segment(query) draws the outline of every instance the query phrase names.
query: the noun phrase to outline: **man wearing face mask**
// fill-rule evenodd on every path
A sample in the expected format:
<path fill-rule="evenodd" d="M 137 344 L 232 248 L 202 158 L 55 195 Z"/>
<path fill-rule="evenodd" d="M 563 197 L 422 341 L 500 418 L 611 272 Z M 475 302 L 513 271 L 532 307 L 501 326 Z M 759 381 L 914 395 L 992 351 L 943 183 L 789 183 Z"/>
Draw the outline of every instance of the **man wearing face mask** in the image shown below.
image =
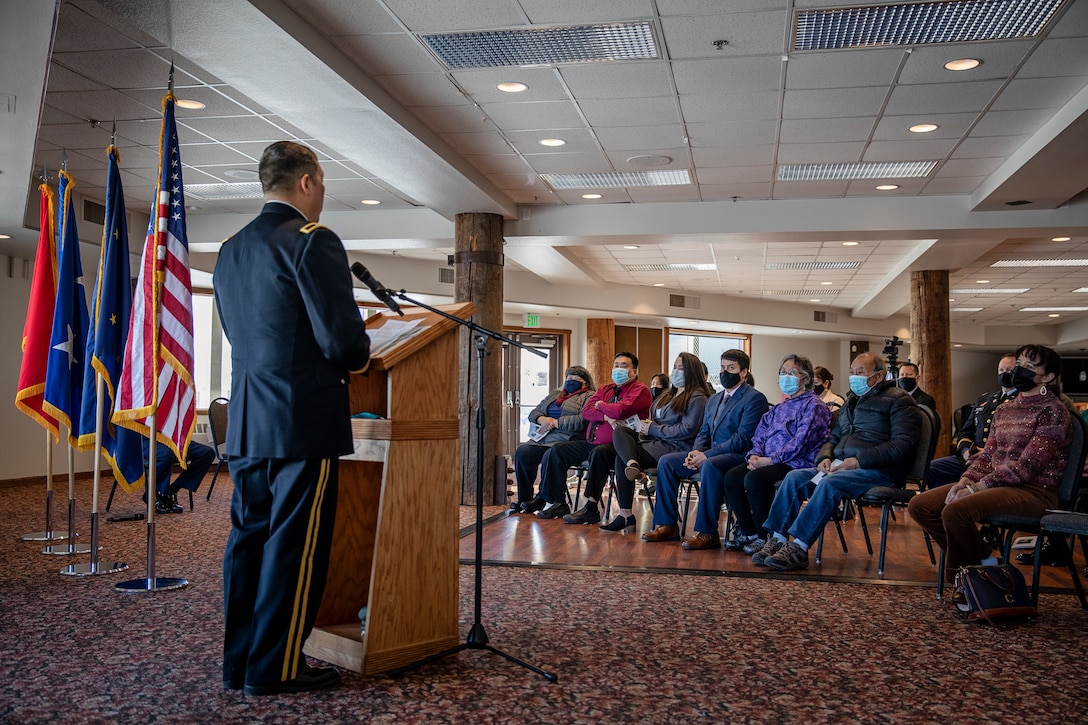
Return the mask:
<path fill-rule="evenodd" d="M 917 386 L 920 373 L 919 367 L 915 363 L 907 362 L 901 365 L 897 382 L 898 386 L 910 394 L 915 400 L 917 404 L 926 406 L 931 410 L 936 412 L 936 404 L 934 398 Z"/>
<path fill-rule="evenodd" d="M 956 443 L 957 454 L 932 460 L 927 481 L 929 487 L 933 488 L 958 481 L 966 469 L 985 445 L 987 439 L 990 433 L 993 416 L 999 406 L 1016 396 L 1018 392 L 1013 385 L 1012 374 L 1016 364 L 1016 357 L 1012 354 L 1006 354 L 1000 360 L 997 367 L 999 388 L 996 392 L 984 394 L 978 398 L 958 433 Z"/>
<path fill-rule="evenodd" d="M 658 460 L 657 499 L 654 509 L 653 530 L 643 534 L 643 539 L 650 542 L 679 541 L 677 494 L 680 480 L 698 472 L 701 480 L 700 511 L 718 512 L 724 500 L 723 477 L 728 470 L 744 462 L 744 454 L 751 448 L 753 436 L 760 420 L 769 407 L 766 397 L 745 382 L 750 366 L 750 357 L 743 350 L 731 349 L 722 353 L 720 381 L 725 389 L 713 395 L 706 403 L 703 422 L 691 451 L 665 454 Z"/>
<path fill-rule="evenodd" d="M 850 392 L 827 441 L 816 457 L 817 467 L 794 470 L 785 477 L 772 503 L 770 513 L 762 528 L 773 534 L 762 549 L 753 555 L 753 563 L 784 571 L 807 568 L 809 549 L 844 500 L 857 498 L 874 486 L 902 485 L 917 447 L 921 429 L 920 412 L 913 398 L 886 377 L 887 368 L 884 358 L 871 353 L 857 355 L 850 368 Z M 813 477 L 823 474 L 814 484 Z"/>
<path fill-rule="evenodd" d="M 608 475 L 614 464 L 616 450 L 611 446 L 614 421 L 622 421 L 636 415 L 641 419 L 647 417 L 652 397 L 648 387 L 638 379 L 638 358 L 631 352 L 620 352 L 615 356 L 611 382 L 601 386 L 584 404 L 581 415 L 587 423 L 585 440 L 574 440 L 557 443 L 545 454 L 541 468 L 540 494 L 545 502 L 545 507 L 535 513 L 541 519 L 553 519 L 572 513 L 566 502 L 566 473 L 569 468 L 589 459 L 589 466 L 586 479 L 585 497 L 595 510 Z"/>

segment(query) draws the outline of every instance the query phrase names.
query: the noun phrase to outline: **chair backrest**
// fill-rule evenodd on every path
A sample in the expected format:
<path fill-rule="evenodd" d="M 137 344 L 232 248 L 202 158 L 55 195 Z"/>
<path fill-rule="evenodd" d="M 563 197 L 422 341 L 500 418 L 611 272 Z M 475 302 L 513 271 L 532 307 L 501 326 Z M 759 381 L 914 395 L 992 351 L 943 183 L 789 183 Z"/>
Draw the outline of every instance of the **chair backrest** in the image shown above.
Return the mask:
<path fill-rule="evenodd" d="M 934 456 L 940 435 L 941 423 L 935 412 L 925 405 L 919 405 L 921 424 L 919 439 L 911 469 L 908 474 L 907 478 L 918 482 L 920 490 L 926 490 L 928 483 L 929 466 Z"/>
<path fill-rule="evenodd" d="M 228 421 L 228 399 L 220 397 L 213 400 L 209 405 L 208 411 L 209 423 L 211 431 L 213 444 L 218 457 L 223 458 L 220 447 L 226 440 Z"/>
<path fill-rule="evenodd" d="M 1067 462 L 1062 477 L 1058 483 L 1057 492 L 1059 500 L 1059 509 L 1066 510 L 1071 510 L 1079 489 L 1088 449 L 1085 442 L 1088 435 L 1088 426 L 1080 416 L 1070 415 L 1071 421 L 1072 433 Z"/>

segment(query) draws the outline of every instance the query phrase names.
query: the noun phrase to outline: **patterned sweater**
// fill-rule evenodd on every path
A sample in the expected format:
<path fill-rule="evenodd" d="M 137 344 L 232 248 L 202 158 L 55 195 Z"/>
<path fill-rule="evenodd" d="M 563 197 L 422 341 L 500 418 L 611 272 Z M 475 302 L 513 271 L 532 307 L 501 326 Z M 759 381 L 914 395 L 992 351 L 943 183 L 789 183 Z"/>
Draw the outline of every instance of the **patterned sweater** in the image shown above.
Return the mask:
<path fill-rule="evenodd" d="M 983 449 L 963 476 L 984 488 L 1031 485 L 1055 490 L 1063 474 L 1071 441 L 1070 415 L 1060 399 L 1051 393 L 1029 396 L 1021 395 L 1003 404 L 995 411 L 989 436 Z"/>
<path fill-rule="evenodd" d="M 753 438 L 753 448 L 747 453 L 746 458 L 753 455 L 770 457 L 774 464 L 785 464 L 794 469 L 814 467 L 817 454 L 829 435 L 831 413 L 828 405 L 810 391 L 794 398 L 788 398 L 765 413 L 760 421 Z"/>

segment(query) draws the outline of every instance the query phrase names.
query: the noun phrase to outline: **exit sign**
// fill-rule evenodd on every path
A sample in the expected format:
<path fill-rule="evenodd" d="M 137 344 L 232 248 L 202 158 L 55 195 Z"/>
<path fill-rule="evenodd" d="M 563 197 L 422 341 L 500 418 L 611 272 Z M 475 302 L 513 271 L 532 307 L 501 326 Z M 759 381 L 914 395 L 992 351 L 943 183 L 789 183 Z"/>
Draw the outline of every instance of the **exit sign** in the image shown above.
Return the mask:
<path fill-rule="evenodd" d="M 531 328 L 536 328 L 540 327 L 540 320 L 538 314 L 525 314 L 525 326 Z"/>

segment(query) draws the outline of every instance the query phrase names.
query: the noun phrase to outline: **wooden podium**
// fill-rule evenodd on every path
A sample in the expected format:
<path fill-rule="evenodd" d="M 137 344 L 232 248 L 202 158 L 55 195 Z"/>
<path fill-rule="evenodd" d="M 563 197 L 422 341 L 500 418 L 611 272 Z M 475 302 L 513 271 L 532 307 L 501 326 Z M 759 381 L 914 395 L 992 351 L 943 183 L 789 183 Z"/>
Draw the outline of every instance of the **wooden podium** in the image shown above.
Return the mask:
<path fill-rule="evenodd" d="M 460 324 L 419 308 L 406 308 L 404 318 L 385 312 L 366 321 L 374 341 L 382 334 L 381 328 L 418 320 L 418 326 L 407 336 L 373 355 L 367 374 L 351 376 L 351 413 L 372 412 L 382 419 L 352 419 L 355 453 L 340 460 L 338 504 L 327 584 L 313 630 L 303 649 L 307 655 L 365 674 L 381 673 L 458 645 L 458 539 L 460 487 L 458 397 L 459 384 L 458 345 Z M 439 307 L 449 314 L 466 319 L 476 310 L 471 302 Z M 365 622 L 360 622 L 359 611 L 367 606 Z"/>

